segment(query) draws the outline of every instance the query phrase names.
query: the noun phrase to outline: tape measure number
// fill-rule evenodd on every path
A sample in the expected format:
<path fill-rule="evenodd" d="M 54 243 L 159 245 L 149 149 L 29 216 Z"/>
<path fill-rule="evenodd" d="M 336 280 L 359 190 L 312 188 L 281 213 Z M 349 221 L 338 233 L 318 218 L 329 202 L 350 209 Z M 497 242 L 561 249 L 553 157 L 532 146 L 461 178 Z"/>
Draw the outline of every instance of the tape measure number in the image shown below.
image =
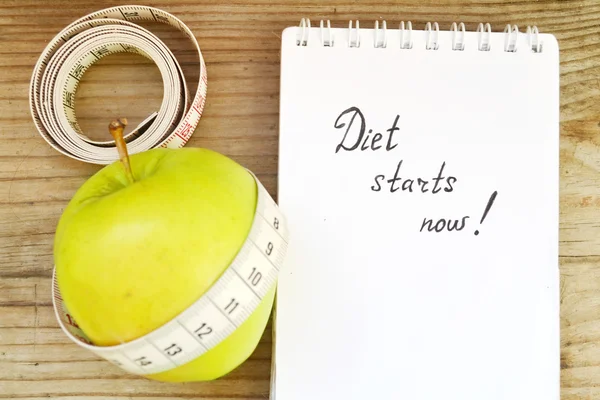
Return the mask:
<path fill-rule="evenodd" d="M 61 296 L 55 277 L 53 277 L 53 300 L 55 312 L 61 328 L 74 342 L 127 371 L 136 374 L 144 375 L 158 373 L 184 364 L 200 356 L 225 339 L 251 315 L 267 293 L 275 284 L 286 255 L 289 235 L 286 219 L 259 180 L 252 173 L 258 188 L 258 198 L 256 211 L 249 235 L 233 262 L 209 290 L 198 300 L 174 319 L 156 330 L 138 339 L 121 345 L 104 347 L 94 346 L 70 314 Z"/>
<path fill-rule="evenodd" d="M 35 65 L 30 85 L 30 109 L 36 128 L 44 139 L 56 150 L 72 158 L 95 164 L 108 164 L 119 159 L 114 141 L 96 141 L 87 137 L 78 124 L 75 114 L 75 94 L 82 76 L 89 67 L 105 56 L 119 52 L 130 52 L 139 54 L 152 60 L 160 70 L 164 84 L 163 102 L 159 110 L 151 115 L 125 137 L 129 152 L 133 154 L 156 147 L 178 148 L 185 145 L 195 130 L 204 109 L 207 89 L 207 76 L 205 63 L 197 41 L 189 28 L 175 16 L 156 8 L 132 5 L 107 8 L 81 18 L 69 25 L 50 41 Z M 175 27 L 188 37 L 196 49 L 200 68 L 198 88 L 194 98 L 190 101 L 187 85 L 181 68 L 173 54 L 159 38 L 134 22 L 146 20 L 162 23 Z"/>

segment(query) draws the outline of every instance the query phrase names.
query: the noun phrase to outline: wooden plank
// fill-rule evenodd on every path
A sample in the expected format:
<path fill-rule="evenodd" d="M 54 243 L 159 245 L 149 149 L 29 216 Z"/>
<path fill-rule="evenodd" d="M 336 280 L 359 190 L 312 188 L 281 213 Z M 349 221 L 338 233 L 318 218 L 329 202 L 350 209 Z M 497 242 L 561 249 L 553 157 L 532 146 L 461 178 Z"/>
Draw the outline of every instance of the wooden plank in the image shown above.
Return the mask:
<path fill-rule="evenodd" d="M 100 358 L 93 353 L 69 341 L 64 343 L 56 344 L 51 344 L 43 343 L 44 337 L 38 334 L 39 341 L 30 345 L 0 345 L 0 361 L 13 363 L 58 362 L 100 360 Z M 271 354 L 271 344 L 266 340 L 262 340 L 255 349 L 253 356 L 256 359 L 268 360 Z"/>
<path fill-rule="evenodd" d="M 126 378 L 122 376 L 112 379 L 101 379 L 85 380 L 71 379 L 51 380 L 18 380 L 14 381 L 8 380 L 0 381 L 0 398 L 15 398 L 33 396 L 49 396 L 53 398 L 55 394 L 70 395 L 83 395 L 92 393 L 102 395 L 106 398 L 113 396 L 122 396 L 123 394 L 148 396 L 157 395 L 163 395 L 170 392 L 179 395 L 197 396 L 203 393 L 210 393 L 211 398 L 252 396 L 256 397 L 268 394 L 269 383 L 267 379 L 222 379 L 211 382 L 189 383 L 185 384 L 156 382 L 141 378 Z"/>
<path fill-rule="evenodd" d="M 88 361 L 70 360 L 68 361 L 58 361 L 12 362 L 9 364 L 5 362 L 0 362 L 0 381 L 37 380 L 61 380 L 65 378 L 65 373 L 68 367 L 69 379 L 124 379 L 122 370 L 103 360 L 90 360 Z M 251 379 L 264 380 L 270 373 L 269 369 L 270 367 L 268 359 L 264 359 L 253 357 L 246 361 L 247 364 L 243 370 L 239 370 L 227 379 Z"/>
<path fill-rule="evenodd" d="M 166 397 L 162 395 L 156 396 L 121 396 L 117 395 L 108 397 L 112 400 L 163 400 L 167 398 L 171 400 L 184 399 L 188 400 L 192 399 L 199 400 L 240 400 L 240 398 L 247 400 L 267 400 L 268 398 L 266 395 L 262 394 L 255 397 L 248 397 L 248 395 L 232 397 L 229 396 L 225 397 L 219 397 L 217 398 L 210 394 L 206 395 L 201 393 L 196 395 L 184 396 L 172 396 Z M 87 395 L 79 396 L 81 395 L 70 396 L 72 395 L 64 396 L 52 396 L 52 399 L 59 400 L 102 400 L 107 398 L 103 393 L 98 395 Z M 18 397 L 19 400 L 48 400 L 48 396 L 40 397 L 28 397 Z"/>

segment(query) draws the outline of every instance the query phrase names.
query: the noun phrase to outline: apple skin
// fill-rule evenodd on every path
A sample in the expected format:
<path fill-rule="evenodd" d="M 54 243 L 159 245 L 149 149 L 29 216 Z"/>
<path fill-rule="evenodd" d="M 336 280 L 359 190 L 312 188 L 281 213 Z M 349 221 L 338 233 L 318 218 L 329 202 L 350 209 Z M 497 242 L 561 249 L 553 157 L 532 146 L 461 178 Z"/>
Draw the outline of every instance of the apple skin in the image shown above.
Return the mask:
<path fill-rule="evenodd" d="M 66 306 L 80 327 L 96 346 L 108 346 L 128 342 L 149 333 L 175 317 L 205 293 L 231 263 L 247 237 L 254 217 L 258 192 L 254 179 L 247 170 L 229 158 L 211 150 L 199 148 L 166 149 L 158 148 L 131 155 L 130 162 L 135 182 L 128 181 L 123 164 L 118 162 L 103 167 L 80 187 L 65 209 L 57 225 L 54 243 L 54 257 L 57 282 Z M 263 334 L 273 306 L 275 291 L 274 286 L 251 316 L 232 334 L 218 345 L 193 361 L 174 369 L 145 377 L 162 381 L 200 381 L 217 379 L 235 369 L 251 355 Z"/>

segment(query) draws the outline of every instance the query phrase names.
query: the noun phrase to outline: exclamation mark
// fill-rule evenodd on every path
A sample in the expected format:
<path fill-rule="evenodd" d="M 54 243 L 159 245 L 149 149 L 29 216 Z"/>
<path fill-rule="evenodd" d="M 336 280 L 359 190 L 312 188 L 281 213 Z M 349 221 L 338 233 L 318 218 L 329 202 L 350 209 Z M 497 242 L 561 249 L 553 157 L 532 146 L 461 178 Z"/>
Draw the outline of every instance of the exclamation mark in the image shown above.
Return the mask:
<path fill-rule="evenodd" d="M 497 191 L 494 191 L 490 197 L 482 217 L 480 221 L 480 225 L 483 223 L 488 213 L 492 206 L 497 195 Z M 474 234 L 476 235 L 480 234 L 478 230 L 475 230 Z"/>

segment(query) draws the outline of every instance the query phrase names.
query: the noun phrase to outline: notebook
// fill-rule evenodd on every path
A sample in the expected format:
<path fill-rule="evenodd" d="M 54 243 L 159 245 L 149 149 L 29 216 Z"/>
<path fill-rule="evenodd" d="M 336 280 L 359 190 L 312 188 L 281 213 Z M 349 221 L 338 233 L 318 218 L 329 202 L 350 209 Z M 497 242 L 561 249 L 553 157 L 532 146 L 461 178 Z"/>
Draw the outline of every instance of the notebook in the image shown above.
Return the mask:
<path fill-rule="evenodd" d="M 479 25 L 466 30 L 464 24 L 418 26 L 408 23 L 350 21 L 348 25 L 334 26 L 329 20 L 313 24 L 304 18 L 299 25 L 284 29 L 281 40 L 281 68 L 278 202 L 289 223 L 291 235 L 286 264 L 280 273 L 276 305 L 271 399 L 283 400 L 533 400 L 558 400 L 560 383 L 559 304 L 559 48 L 556 38 L 533 27 Z"/>

